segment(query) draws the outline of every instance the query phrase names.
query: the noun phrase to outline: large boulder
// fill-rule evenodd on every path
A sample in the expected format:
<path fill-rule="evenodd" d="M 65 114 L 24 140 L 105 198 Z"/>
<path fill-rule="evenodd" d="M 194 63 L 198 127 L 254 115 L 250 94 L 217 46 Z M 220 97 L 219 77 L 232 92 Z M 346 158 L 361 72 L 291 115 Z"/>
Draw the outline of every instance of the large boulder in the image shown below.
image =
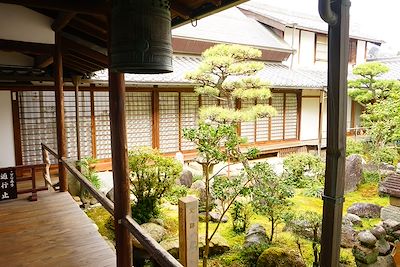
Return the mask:
<path fill-rule="evenodd" d="M 343 217 L 343 222 L 344 224 L 348 224 L 352 226 L 354 226 L 353 225 L 362 227 L 362 221 L 360 217 L 354 214 L 348 213 Z"/>
<path fill-rule="evenodd" d="M 341 234 L 341 247 L 346 248 L 351 248 L 355 245 L 356 241 L 356 237 L 357 233 L 350 225 L 342 225 Z"/>
<path fill-rule="evenodd" d="M 209 212 L 209 217 L 212 222 L 219 222 L 220 218 L 221 218 L 221 214 L 217 212 Z M 226 215 L 224 215 L 221 220 L 222 223 L 224 223 L 228 222 L 228 216 Z"/>
<path fill-rule="evenodd" d="M 378 257 L 379 253 L 377 248 L 368 248 L 363 246 L 359 244 L 358 244 L 353 247 L 352 251 L 355 258 L 358 266 L 359 266 L 358 262 L 362 263 L 363 264 L 371 264 L 376 262 Z"/>
<path fill-rule="evenodd" d="M 189 188 L 192 186 L 193 180 L 193 175 L 191 171 L 187 170 L 183 170 L 183 171 L 179 179 L 181 185 L 183 185 Z"/>
<path fill-rule="evenodd" d="M 378 239 L 384 238 L 386 235 L 386 231 L 382 226 L 378 225 L 379 226 L 376 226 L 370 230 L 373 235 Z"/>
<path fill-rule="evenodd" d="M 161 241 L 164 237 L 166 235 L 166 231 L 165 228 L 155 223 L 145 223 L 141 225 L 141 226 L 145 232 L 146 232 L 157 242 L 161 242 Z M 141 249 L 143 249 L 143 247 L 135 237 L 132 237 L 132 243 L 133 247 Z"/>
<path fill-rule="evenodd" d="M 230 247 L 228 243 L 225 238 L 218 234 L 215 234 L 212 239 L 210 243 L 209 252 L 209 256 L 220 255 L 230 250 Z M 204 251 L 205 245 L 205 235 L 200 235 L 199 238 L 199 248 L 200 256 L 202 256 Z"/>
<path fill-rule="evenodd" d="M 360 155 L 359 155 L 353 154 L 355 155 L 351 155 L 346 159 L 345 172 L 345 182 L 344 189 L 345 193 L 351 192 L 357 189 L 358 185 L 361 183 L 362 179 L 362 168 L 363 170 L 362 161 L 363 161 Z"/>
<path fill-rule="evenodd" d="M 295 252 L 285 249 L 277 247 L 271 247 L 267 249 L 260 255 L 260 256 L 257 261 L 257 267 L 289 267 L 287 266 L 296 267 L 304 267 L 306 266 L 304 262 L 302 260 Z"/>
<path fill-rule="evenodd" d="M 347 209 L 347 213 L 355 214 L 356 215 L 362 218 L 380 218 L 380 212 L 382 208 L 381 206 L 375 204 L 367 203 L 354 203 Z"/>
<path fill-rule="evenodd" d="M 255 245 L 259 245 L 268 242 L 266 234 L 266 230 L 262 225 L 258 224 L 254 224 L 250 226 L 246 234 L 244 245 L 244 247 L 249 247 Z"/>
<path fill-rule="evenodd" d="M 359 233 L 357 237 L 361 244 L 362 245 L 369 248 L 374 248 L 377 241 L 376 237 L 368 230 L 367 230 Z"/>

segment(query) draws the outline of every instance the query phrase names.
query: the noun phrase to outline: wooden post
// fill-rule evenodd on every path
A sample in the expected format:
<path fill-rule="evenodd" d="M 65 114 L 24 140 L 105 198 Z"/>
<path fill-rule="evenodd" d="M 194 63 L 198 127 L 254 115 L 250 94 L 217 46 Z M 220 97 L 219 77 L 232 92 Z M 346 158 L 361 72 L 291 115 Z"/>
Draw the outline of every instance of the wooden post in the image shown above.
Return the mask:
<path fill-rule="evenodd" d="M 30 199 L 30 201 L 37 201 L 37 197 L 36 180 L 36 168 L 33 166 L 31 169 L 31 177 L 32 181 L 31 179 L 32 185 L 32 191 Z"/>
<path fill-rule="evenodd" d="M 179 256 L 181 264 L 186 267 L 197 267 L 199 260 L 198 233 L 198 199 L 192 196 L 188 196 L 180 199 L 178 204 L 179 208 Z"/>
<path fill-rule="evenodd" d="M 344 0 L 334 1 L 326 0 L 320 0 L 320 14 L 326 16 L 325 20 L 329 23 L 328 38 L 328 75 L 327 108 L 327 148 L 325 182 L 323 200 L 323 213 L 320 262 L 321 266 L 339 266 L 339 261 L 341 236 L 342 214 L 344 198 L 344 178 L 346 150 L 347 98 L 347 82 L 349 35 L 349 16 L 350 0 Z"/>
<path fill-rule="evenodd" d="M 59 175 L 60 191 L 64 192 L 68 190 L 67 176 L 66 169 L 60 161 L 61 157 L 66 157 L 66 140 L 65 129 L 64 106 L 63 78 L 62 54 L 61 39 L 62 39 L 61 32 L 55 32 L 55 42 L 54 65 L 54 69 L 55 87 L 56 109 L 57 138 L 57 144 L 59 159 L 58 158 L 59 171 Z"/>
<path fill-rule="evenodd" d="M 52 183 L 50 173 L 50 163 L 48 151 L 42 146 L 43 163 L 45 164 L 45 168 L 43 172 L 43 176 L 44 176 L 45 183 L 48 188 L 53 186 Z"/>

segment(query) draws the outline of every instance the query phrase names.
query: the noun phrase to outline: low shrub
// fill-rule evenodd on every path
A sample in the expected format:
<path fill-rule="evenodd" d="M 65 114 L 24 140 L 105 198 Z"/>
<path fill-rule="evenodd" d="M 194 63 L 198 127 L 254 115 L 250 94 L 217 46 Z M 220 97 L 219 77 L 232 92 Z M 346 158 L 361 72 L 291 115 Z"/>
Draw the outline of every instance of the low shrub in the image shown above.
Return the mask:
<path fill-rule="evenodd" d="M 287 266 L 296 267 L 301 267 L 306 266 L 299 256 L 293 252 L 286 249 L 281 248 L 277 247 L 271 247 L 267 249 L 260 255 L 260 256 L 257 261 L 257 267 L 264 267 L 268 266 L 281 267 L 289 267 Z"/>
<path fill-rule="evenodd" d="M 397 149 L 392 147 L 382 147 L 384 148 L 379 148 L 375 149 L 370 153 L 371 161 L 376 164 L 385 163 L 389 164 L 394 165 L 397 163 L 399 156 Z"/>
<path fill-rule="evenodd" d="M 247 247 L 244 247 L 240 252 L 240 258 L 242 263 L 249 267 L 256 267 L 257 265 L 257 261 L 260 256 L 270 245 L 267 243 L 260 243 L 262 244 L 258 244 Z"/>
<path fill-rule="evenodd" d="M 97 163 L 97 159 L 96 159 L 92 157 L 86 157 L 77 162 L 78 167 L 80 168 L 81 172 L 85 177 L 86 179 L 90 181 L 95 188 L 98 189 L 101 187 L 101 181 L 98 176 L 95 170 L 94 164 Z"/>
<path fill-rule="evenodd" d="M 299 188 L 303 188 L 309 185 L 310 182 L 318 181 L 323 184 L 324 177 L 325 165 L 319 156 L 308 153 L 300 153 L 298 154 L 294 154 L 287 156 L 284 160 L 284 172 L 283 174 L 287 181 L 286 182 L 290 184 Z"/>
<path fill-rule="evenodd" d="M 139 148 L 135 150 L 129 151 L 129 161 L 131 192 L 136 196 L 136 201 L 132 203 L 132 217 L 140 224 L 147 222 L 152 218 L 158 217 L 159 213 L 159 207 L 160 199 L 169 192 L 182 171 L 182 167 L 180 163 L 173 158 L 166 157 L 162 155 L 156 150 L 149 148 Z"/>
<path fill-rule="evenodd" d="M 363 142 L 354 140 L 355 139 L 348 138 L 346 142 L 346 156 L 348 156 L 353 154 L 364 155 L 365 150 L 365 146 Z"/>
<path fill-rule="evenodd" d="M 362 174 L 363 175 L 363 179 L 362 182 L 365 183 L 379 183 L 381 179 L 381 175 L 380 175 L 379 171 L 368 171 L 364 170 Z"/>
<path fill-rule="evenodd" d="M 308 186 L 304 189 L 303 195 L 308 197 L 321 198 L 324 190 L 324 185 L 318 181 L 314 181 L 316 182 L 310 182 Z"/>
<path fill-rule="evenodd" d="M 178 204 L 180 198 L 187 196 L 188 192 L 188 188 L 186 186 L 180 185 L 174 185 L 169 192 L 165 195 L 165 199 L 171 203 L 171 204 L 176 205 Z"/>
<path fill-rule="evenodd" d="M 244 233 L 247 229 L 250 223 L 250 220 L 254 212 L 253 211 L 252 204 L 247 201 L 242 201 L 236 200 L 233 204 L 231 208 L 231 212 L 233 227 L 233 231 L 237 233 Z"/>

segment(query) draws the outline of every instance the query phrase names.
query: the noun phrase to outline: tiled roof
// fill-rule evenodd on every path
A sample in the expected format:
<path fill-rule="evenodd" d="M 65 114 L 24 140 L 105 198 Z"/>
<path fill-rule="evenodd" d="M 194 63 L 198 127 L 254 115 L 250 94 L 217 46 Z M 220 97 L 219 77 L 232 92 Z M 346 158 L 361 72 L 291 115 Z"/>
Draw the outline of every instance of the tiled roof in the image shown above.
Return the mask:
<path fill-rule="evenodd" d="M 237 8 L 234 7 L 229 9 L 201 19 L 194 23 L 195 27 L 190 24 L 185 25 L 175 29 L 172 32 L 173 36 L 180 37 L 228 43 L 241 44 L 248 45 L 254 47 L 273 50 L 282 50 L 290 52 L 291 50 L 290 46 L 273 32 L 271 30 L 264 27 L 259 23 L 253 19 L 249 18 L 245 15 Z"/>
<path fill-rule="evenodd" d="M 327 33 L 328 25 L 317 15 L 306 14 L 289 8 L 285 9 L 273 6 L 273 0 L 264 0 L 263 2 L 259 1 L 250 1 L 240 5 L 239 6 L 240 9 L 243 9 L 268 18 L 288 27 L 292 27 L 295 22 L 298 28 L 313 30 L 319 32 Z M 353 22 L 350 26 L 350 37 L 357 39 L 365 40 L 377 43 L 381 43 L 384 41 L 380 40 L 366 32 L 362 31 L 359 24 Z"/>
<path fill-rule="evenodd" d="M 378 78 L 381 78 L 379 79 L 396 80 L 400 80 L 400 57 L 393 57 L 391 58 L 385 58 L 370 60 L 368 61 L 377 61 L 382 63 L 389 67 L 389 72 L 384 74 Z"/>
<path fill-rule="evenodd" d="M 301 71 L 294 70 L 280 63 L 272 63 L 266 62 L 263 70 L 258 73 L 259 77 L 269 82 L 273 88 L 299 88 L 320 89 L 326 84 L 318 79 L 314 79 L 312 75 L 308 75 L 305 71 L 299 72 Z M 174 55 L 173 62 L 174 70 L 172 73 L 164 74 L 125 74 L 125 79 L 127 84 L 163 85 L 169 84 L 182 85 L 189 85 L 192 83 L 184 78 L 187 72 L 195 70 L 201 62 L 201 58 L 192 56 Z M 108 70 L 101 70 L 93 74 L 92 80 L 97 83 L 108 81 Z"/>

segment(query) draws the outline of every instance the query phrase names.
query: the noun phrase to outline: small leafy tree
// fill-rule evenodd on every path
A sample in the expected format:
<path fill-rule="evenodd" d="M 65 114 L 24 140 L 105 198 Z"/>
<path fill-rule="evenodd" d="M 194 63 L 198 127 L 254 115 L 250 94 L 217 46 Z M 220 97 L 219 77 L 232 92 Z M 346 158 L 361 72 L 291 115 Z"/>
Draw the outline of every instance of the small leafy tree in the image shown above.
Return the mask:
<path fill-rule="evenodd" d="M 166 157 L 162 155 L 156 150 L 144 147 L 129 151 L 129 161 L 131 192 L 135 195 L 136 200 L 132 205 L 132 217 L 139 223 L 143 223 L 149 221 L 150 219 L 159 215 L 159 201 L 171 188 L 182 171 L 182 167 L 180 163 L 173 158 Z"/>
<path fill-rule="evenodd" d="M 233 229 L 236 233 L 245 233 L 250 224 L 250 220 L 253 214 L 253 208 L 250 202 L 245 200 L 241 201 L 238 200 L 234 201 L 233 206 L 231 210 L 231 215 L 232 219 Z"/>
<path fill-rule="evenodd" d="M 284 175 L 289 183 L 297 187 L 302 188 L 307 186 L 311 183 L 323 183 L 324 179 L 324 175 L 325 167 L 320 157 L 309 153 L 301 153 L 297 154 L 292 154 L 288 156 L 284 159 Z"/>
<path fill-rule="evenodd" d="M 253 176 L 256 177 L 256 183 L 252 186 L 253 202 L 255 211 L 266 215 L 271 224 L 271 230 L 269 238 L 268 236 L 269 241 L 272 241 L 274 236 L 277 225 L 281 223 L 284 219 L 289 210 L 292 203 L 290 200 L 294 195 L 294 191 L 292 187 L 285 182 L 285 178 L 281 176 L 276 175 L 272 168 L 266 161 L 262 163 L 258 163 L 254 165 L 251 170 Z"/>
<path fill-rule="evenodd" d="M 79 167 L 81 172 L 85 177 L 96 189 L 100 189 L 101 185 L 101 181 L 95 169 L 95 164 L 98 162 L 96 158 L 90 157 L 87 157 L 83 158 L 77 162 L 77 166 Z M 85 189 L 82 185 L 80 191 L 80 196 L 83 201 L 83 202 L 87 201 L 91 202 L 91 197 L 94 201 L 95 200 L 94 198 L 90 196 L 90 194 L 87 189 Z"/>
<path fill-rule="evenodd" d="M 314 258 L 313 267 L 317 267 L 320 266 L 320 237 L 322 222 L 322 216 L 316 212 L 306 211 L 307 212 L 302 212 L 294 214 L 291 216 L 286 217 L 286 224 L 292 232 L 298 236 L 298 237 L 308 239 L 312 241 L 312 246 Z M 298 238 L 297 243 L 301 255 L 303 255 L 301 247 L 301 243 Z"/>

